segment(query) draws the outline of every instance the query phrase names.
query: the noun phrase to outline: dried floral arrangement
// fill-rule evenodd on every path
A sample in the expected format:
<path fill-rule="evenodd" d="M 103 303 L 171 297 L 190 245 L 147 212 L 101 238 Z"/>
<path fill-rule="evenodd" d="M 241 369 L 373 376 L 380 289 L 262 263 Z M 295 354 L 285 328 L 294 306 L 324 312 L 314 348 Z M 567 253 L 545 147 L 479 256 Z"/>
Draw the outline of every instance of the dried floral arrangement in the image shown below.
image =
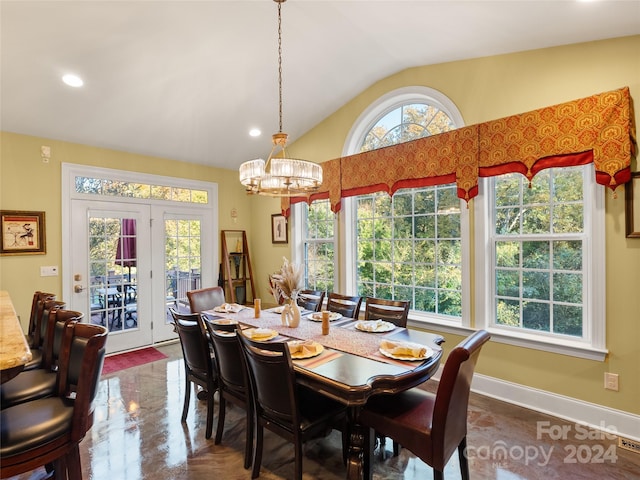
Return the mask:
<path fill-rule="evenodd" d="M 283 257 L 284 263 L 279 273 L 272 276 L 276 288 L 285 298 L 289 299 L 296 298 L 298 293 L 301 288 L 303 275 L 303 267 L 289 262 L 287 258 Z"/>

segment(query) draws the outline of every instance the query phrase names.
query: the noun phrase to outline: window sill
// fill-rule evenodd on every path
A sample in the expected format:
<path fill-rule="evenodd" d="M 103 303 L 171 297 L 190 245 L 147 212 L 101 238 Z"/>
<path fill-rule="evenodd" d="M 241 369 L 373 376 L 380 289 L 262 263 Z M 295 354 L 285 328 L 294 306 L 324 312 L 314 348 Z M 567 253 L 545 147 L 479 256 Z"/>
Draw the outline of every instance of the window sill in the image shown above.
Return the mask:
<path fill-rule="evenodd" d="M 578 342 L 553 342 L 541 339 L 532 335 L 522 334 L 517 335 L 497 329 L 487 329 L 491 335 L 491 340 L 495 342 L 510 345 L 580 358 L 603 362 L 608 354 L 608 350 L 594 347 Z M 436 318 L 418 314 L 409 318 L 408 325 L 410 327 L 426 329 L 440 333 L 448 333 L 463 336 L 467 336 L 475 330 L 463 325 L 459 322 Z"/>

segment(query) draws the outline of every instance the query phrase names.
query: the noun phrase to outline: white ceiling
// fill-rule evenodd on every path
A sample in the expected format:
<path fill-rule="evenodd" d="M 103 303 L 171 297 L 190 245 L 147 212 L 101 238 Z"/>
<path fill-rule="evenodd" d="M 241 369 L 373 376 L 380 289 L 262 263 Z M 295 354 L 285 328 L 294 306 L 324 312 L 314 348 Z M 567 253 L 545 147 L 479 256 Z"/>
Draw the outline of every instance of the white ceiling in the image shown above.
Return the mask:
<path fill-rule="evenodd" d="M 128 1 L 0 0 L 0 126 L 2 130 L 234 169 L 243 161 L 268 155 L 272 134 L 278 130 L 277 45 L 277 6 L 272 0 Z M 640 0 L 588 2 L 564 1 L 438 1 L 290 0 L 282 5 L 284 128 L 292 142 L 374 82 L 410 67 L 636 34 L 640 34 Z M 61 83 L 60 77 L 69 71 L 82 76 L 86 86 L 75 90 Z M 250 127 L 259 127 L 264 134 L 258 139 L 247 136 Z"/>

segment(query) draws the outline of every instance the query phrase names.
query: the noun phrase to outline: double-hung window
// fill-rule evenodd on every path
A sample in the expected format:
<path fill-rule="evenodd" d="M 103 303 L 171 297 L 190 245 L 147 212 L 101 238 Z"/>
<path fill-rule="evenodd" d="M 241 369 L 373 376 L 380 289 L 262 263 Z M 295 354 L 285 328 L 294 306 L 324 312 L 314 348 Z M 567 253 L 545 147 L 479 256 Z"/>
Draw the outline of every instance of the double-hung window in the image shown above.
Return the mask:
<path fill-rule="evenodd" d="M 485 192 L 478 200 L 476 239 L 477 326 L 491 330 L 495 339 L 590 358 L 601 358 L 604 346 L 604 227 L 603 189 L 595 186 L 593 165 L 551 168 L 540 172 L 530 182 L 524 176 L 515 173 L 494 177 L 485 181 Z"/>

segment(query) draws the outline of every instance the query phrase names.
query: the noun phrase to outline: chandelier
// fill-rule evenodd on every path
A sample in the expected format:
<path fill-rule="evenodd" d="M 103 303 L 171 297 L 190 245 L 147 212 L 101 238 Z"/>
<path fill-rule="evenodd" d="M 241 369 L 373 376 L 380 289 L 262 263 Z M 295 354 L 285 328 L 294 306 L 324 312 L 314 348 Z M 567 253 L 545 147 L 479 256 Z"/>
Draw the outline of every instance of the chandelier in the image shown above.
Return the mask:
<path fill-rule="evenodd" d="M 247 193 L 281 197 L 308 195 L 318 190 L 323 181 L 322 168 L 319 164 L 304 160 L 288 158 L 285 149 L 288 137 L 282 130 L 282 49 L 281 26 L 281 5 L 287 0 L 274 0 L 278 5 L 278 74 L 279 96 L 279 131 L 272 136 L 273 147 L 266 162 L 262 159 L 257 159 L 245 162 L 240 166 L 239 173 L 240 183 L 246 187 Z"/>

